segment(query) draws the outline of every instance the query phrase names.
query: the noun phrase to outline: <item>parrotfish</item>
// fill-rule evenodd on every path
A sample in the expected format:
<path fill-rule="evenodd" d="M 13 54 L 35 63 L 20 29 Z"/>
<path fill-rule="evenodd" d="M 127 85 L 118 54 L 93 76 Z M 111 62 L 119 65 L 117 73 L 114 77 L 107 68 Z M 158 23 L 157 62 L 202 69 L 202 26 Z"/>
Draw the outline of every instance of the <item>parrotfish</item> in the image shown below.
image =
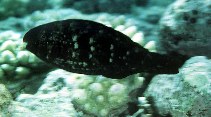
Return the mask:
<path fill-rule="evenodd" d="M 92 75 L 102 75 L 109 78 L 116 79 L 126 78 L 125 77 L 136 73 L 145 72 L 157 74 L 173 74 L 178 72 L 178 68 L 187 60 L 186 56 L 178 54 L 162 54 L 150 52 L 137 43 L 132 41 L 130 38 L 122 33 L 104 25 L 93 21 L 77 19 L 69 19 L 65 20 L 57 21 L 41 25 L 31 29 L 24 35 L 23 41 L 27 43 L 26 49 L 33 53 L 42 60 L 59 68 L 72 72 L 81 74 Z"/>

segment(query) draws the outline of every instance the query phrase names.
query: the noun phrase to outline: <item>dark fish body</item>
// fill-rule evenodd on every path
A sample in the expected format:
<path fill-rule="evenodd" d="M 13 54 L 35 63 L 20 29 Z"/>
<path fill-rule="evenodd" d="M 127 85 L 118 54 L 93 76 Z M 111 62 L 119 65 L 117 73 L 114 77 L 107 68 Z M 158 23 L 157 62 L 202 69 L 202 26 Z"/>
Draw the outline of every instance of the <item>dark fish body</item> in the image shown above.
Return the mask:
<path fill-rule="evenodd" d="M 129 75 L 141 72 L 160 73 L 177 73 L 179 68 L 184 62 L 187 58 L 181 55 L 176 56 L 170 55 L 163 55 L 156 53 L 152 53 L 138 44 L 130 40 L 130 38 L 120 32 L 113 29 L 102 24 L 91 21 L 86 20 L 72 19 L 67 20 L 57 21 L 38 26 L 28 31 L 25 35 L 23 40 L 27 43 L 26 49 L 27 49 L 33 53 L 41 59 L 46 62 L 68 71 L 78 73 L 90 75 L 102 75 L 111 78 L 117 78 L 115 79 L 123 78 Z"/>

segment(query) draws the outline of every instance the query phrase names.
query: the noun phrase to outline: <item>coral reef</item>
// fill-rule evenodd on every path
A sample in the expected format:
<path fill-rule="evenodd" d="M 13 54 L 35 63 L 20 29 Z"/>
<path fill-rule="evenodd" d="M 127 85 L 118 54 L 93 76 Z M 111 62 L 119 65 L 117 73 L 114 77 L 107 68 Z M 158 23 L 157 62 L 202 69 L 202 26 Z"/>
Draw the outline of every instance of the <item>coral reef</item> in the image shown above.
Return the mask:
<path fill-rule="evenodd" d="M 40 112 L 44 115 L 48 115 L 52 114 L 55 109 L 53 105 L 54 103 L 49 99 L 44 100 L 43 98 L 45 97 L 51 97 L 51 95 L 56 95 L 53 99 L 57 100 L 62 100 L 62 98 L 69 100 L 68 104 L 72 105 L 73 102 L 75 108 L 79 111 L 81 111 L 86 115 L 93 115 L 97 116 L 100 115 L 102 116 L 111 115 L 115 116 L 120 114 L 127 110 L 127 103 L 132 100 L 129 94 L 138 88 L 142 86 L 143 78 L 136 75 L 132 76 L 126 80 L 119 81 L 117 80 L 110 80 L 100 76 L 95 77 L 68 73 L 62 70 L 58 70 L 53 72 L 45 81 L 46 83 L 43 84 L 39 90 L 35 95 L 23 94 L 19 96 L 15 102 L 10 106 L 11 114 L 16 116 L 27 115 L 25 114 L 34 116 Z M 55 14 L 55 10 L 46 10 L 43 12 L 38 11 L 28 16 L 23 19 L 20 25 L 22 31 L 27 30 L 35 26 L 52 21 L 73 18 L 87 19 L 96 21 L 112 27 L 117 30 L 122 32 L 130 37 L 134 41 L 149 49 L 151 51 L 156 51 L 155 44 L 154 40 L 149 42 L 145 40 L 144 35 L 135 24 L 135 20 L 122 15 L 118 16 L 104 13 L 91 15 L 86 15 L 74 10 L 70 9 L 60 9 Z M 27 52 L 21 49 L 17 50 L 22 43 L 17 42 L 18 46 L 12 47 L 14 52 L 14 59 L 16 62 L 18 57 L 22 61 L 21 63 L 18 59 L 17 66 L 23 67 L 19 64 L 34 65 L 31 63 L 29 64 L 27 61 L 28 57 L 22 58 L 20 57 Z M 7 38 L 9 42 L 19 40 L 21 34 L 15 33 L 10 31 L 9 33 L 3 32 L 2 34 L 6 34 L 10 36 L 3 36 L 2 45 Z M 61 93 L 65 94 L 71 94 L 71 97 L 68 96 L 59 98 L 61 94 L 57 92 L 64 89 L 71 89 L 66 91 Z M 35 102 L 38 103 L 41 109 L 36 109 L 33 111 L 30 110 L 35 106 Z M 18 34 L 16 38 L 11 40 L 10 37 L 11 33 Z M 53 107 L 46 111 L 42 111 L 42 107 Z M 63 113 L 62 110 L 59 110 L 54 113 L 56 114 Z M 39 61 L 35 61 L 35 66 L 43 63 L 36 63 Z M 29 83 L 34 82 L 36 78 L 36 76 L 34 80 L 33 78 Z M 67 102 L 63 101 L 65 102 L 60 104 L 65 106 Z M 40 104 L 43 100 L 47 103 Z M 22 71 L 19 67 L 17 71 Z M 29 73 L 31 73 L 31 69 L 29 69 Z M 34 99 L 34 102 L 29 102 Z M 17 52 L 21 53 L 23 54 L 17 54 Z M 23 79 L 24 75 L 20 78 Z M 51 106 L 49 103 L 53 103 Z M 10 26 L 7 28 L 8 30 Z M 23 66 L 27 68 L 29 67 Z M 22 85 L 26 84 L 19 84 Z"/>
<path fill-rule="evenodd" d="M 37 95 L 40 94 L 50 94 L 64 90 L 69 91 L 71 94 L 72 103 L 73 103 L 75 108 L 79 111 L 81 111 L 85 114 L 97 116 L 117 116 L 127 110 L 127 103 L 131 101 L 134 97 L 131 96 L 130 93 L 139 88 L 142 87 L 144 79 L 143 77 L 139 77 L 136 75 L 129 76 L 129 77 L 121 80 L 109 79 L 106 78 L 102 76 L 90 76 L 79 74 L 70 73 L 60 69 L 50 72 L 45 80 L 43 85 L 38 89 Z"/>
<path fill-rule="evenodd" d="M 138 6 L 142 6 L 142 7 L 147 5 L 149 1 L 150 0 L 134 0 L 136 5 Z"/>
<path fill-rule="evenodd" d="M 211 48 L 211 16 L 211 11 L 210 7 L 211 5 L 211 1 L 209 0 L 178 0 L 170 6 L 166 11 L 163 17 L 160 22 L 160 37 L 161 35 L 160 41 L 163 48 L 168 52 L 175 51 L 179 53 L 191 56 L 194 56 L 199 55 L 211 57 L 211 52 L 210 54 Z"/>
<path fill-rule="evenodd" d="M 12 94 L 14 98 L 22 92 L 33 93 L 31 92 L 36 92 L 36 88 L 40 86 L 42 78 L 37 78 L 41 75 L 46 72 L 50 70 L 50 66 L 49 66 L 36 57 L 35 55 L 25 50 L 24 45 L 22 42 L 21 36 L 22 34 L 17 32 L 9 31 L 5 31 L 0 33 L 0 82 L 4 83 Z"/>
<path fill-rule="evenodd" d="M 75 117 L 112 116 L 142 117 L 159 116 L 173 116 L 177 117 L 184 116 L 191 116 L 195 117 L 211 115 L 210 105 L 211 89 L 211 61 L 203 57 L 194 57 L 187 61 L 178 74 L 172 75 L 158 75 L 154 77 L 144 95 L 140 95 L 145 91 L 145 78 L 139 76 L 139 74 L 132 75 L 127 78 L 120 80 L 115 80 L 107 79 L 102 76 L 91 76 L 71 73 L 63 70 L 56 70 L 49 73 L 46 78 L 46 71 L 39 70 L 49 70 L 49 67 L 29 52 L 25 50 L 22 41 L 22 35 L 28 30 L 36 26 L 56 20 L 73 19 L 87 19 L 102 23 L 115 29 L 127 35 L 134 41 L 153 52 L 157 52 L 158 43 L 158 32 L 156 32 L 158 23 L 166 6 L 176 0 L 133 0 L 129 1 L 119 0 L 95 0 L 91 2 L 86 0 L 46 0 L 42 1 L 38 0 L 0 0 L 0 7 L 0 82 L 5 84 L 0 84 L 0 116 L 11 117 L 9 116 L 21 117 L 25 116 L 36 117 L 56 116 L 63 117 L 71 116 Z M 175 51 L 182 54 L 194 56 L 197 55 L 204 55 L 211 57 L 210 53 L 211 49 L 210 10 L 211 0 L 178 0 L 169 7 L 160 22 L 160 41 L 164 50 L 168 52 Z M 84 14 L 79 11 L 86 13 L 96 13 L 94 14 Z M 46 8 L 56 8 L 46 10 Z M 75 9 L 69 9 L 70 7 Z"/>
<path fill-rule="evenodd" d="M 18 117 L 28 116 L 33 117 L 47 117 L 51 116 L 66 117 L 75 117 L 82 116 L 82 114 L 81 114 L 75 110 L 72 103 L 71 102 L 71 96 L 70 92 L 69 92 L 64 89 L 64 90 L 55 93 L 47 94 L 37 94 L 33 95 L 27 94 L 22 94 L 14 101 L 9 105 L 8 110 L 11 116 Z"/>
<path fill-rule="evenodd" d="M 140 29 L 145 29 L 147 25 L 147 23 L 145 27 L 144 25 L 146 24 L 137 25 L 141 23 L 136 21 L 136 19 L 131 18 L 127 16 L 121 15 L 112 15 L 105 13 L 94 14 L 92 15 L 83 14 L 75 10 L 71 9 L 58 9 L 56 13 L 55 10 L 46 10 L 42 12 L 41 11 L 37 11 L 28 16 L 23 18 L 24 19 L 10 18 L 8 19 L 0 22 L 0 24 L 4 24 L 3 27 L 0 27 L 0 31 L 9 30 L 14 27 L 14 30 L 23 32 L 32 28 L 39 25 L 53 21 L 59 20 L 70 19 L 86 19 L 91 20 L 102 23 L 115 29 L 127 35 L 134 41 L 138 43 L 151 51 L 156 52 L 157 50 L 157 46 L 156 48 L 157 43 L 156 38 L 155 40 L 153 36 L 152 39 L 146 39 L 145 37 L 145 33 Z M 151 36 L 153 34 L 149 34 L 151 28 L 147 30 L 148 36 L 150 35 Z"/>
<path fill-rule="evenodd" d="M 162 16 L 162 15 L 165 11 L 165 8 L 160 6 L 149 6 L 145 7 L 133 7 L 131 15 L 132 15 L 132 19 L 133 18 L 136 20 L 132 22 L 136 24 L 134 25 L 139 28 L 137 29 L 144 33 L 144 41 L 148 43 L 149 41 L 153 41 L 153 44 L 155 41 L 155 44 L 156 52 L 160 53 L 161 51 L 157 49 L 160 48 L 158 35 L 158 31 L 159 25 L 158 26 L 159 21 Z"/>
<path fill-rule="evenodd" d="M 11 31 L 7 31 L 0 33 L 0 45 L 1 43 L 0 50 L 0 71 L 2 71 L 1 74 L 1 80 L 4 79 L 18 79 L 27 77 L 33 70 L 33 68 L 36 69 L 40 67 L 41 69 L 40 63 L 42 63 L 37 57 L 24 49 L 24 45 L 21 40 L 21 35 L 22 34 Z"/>
<path fill-rule="evenodd" d="M 155 47 L 156 43 L 152 41 L 148 44 L 144 37 L 144 33 L 139 30 L 135 23 L 135 20 L 130 18 L 126 16 L 121 15 L 117 16 L 104 13 L 90 15 L 82 14 L 79 12 L 72 9 L 60 9 L 55 12 L 55 10 L 46 10 L 42 12 L 40 11 L 35 12 L 31 15 L 28 16 L 21 19 L 14 18 L 6 20 L 1 24 L 6 24 L 1 29 L 2 33 L 0 33 L 0 39 L 1 49 L 0 53 L 1 57 L 1 66 L 0 73 L 2 82 L 3 81 L 7 80 L 11 80 L 18 79 L 13 82 L 6 84 L 9 89 L 12 93 L 15 98 L 22 93 L 35 93 L 42 82 L 43 77 L 34 75 L 29 79 L 28 76 L 34 73 L 33 71 L 37 69 L 40 70 L 46 67 L 43 63 L 32 54 L 26 51 L 25 50 L 21 38 L 22 33 L 19 33 L 11 31 L 4 31 L 7 30 L 14 29 L 23 32 L 35 26 L 52 21 L 73 18 L 87 19 L 96 21 L 112 27 L 122 32 L 130 37 L 134 41 L 149 49 L 151 51 L 156 51 Z M 106 97 L 106 101 L 109 102 L 109 100 L 113 101 L 117 99 L 120 94 L 121 98 L 123 92 L 127 92 L 120 102 L 116 102 L 114 108 L 118 108 L 117 104 L 125 104 L 129 99 L 128 94 L 130 90 L 126 90 L 126 86 L 116 81 L 112 82 L 105 80 L 104 83 L 110 83 L 110 91 L 109 95 L 113 96 L 113 98 L 107 99 Z M 93 115 L 102 114 L 112 114 L 107 112 L 108 110 L 108 105 L 105 103 L 99 107 L 102 107 L 96 112 L 91 108 L 83 109 L 83 104 L 79 103 L 77 109 L 85 111 L 89 110 L 89 113 Z M 16 113 L 17 111 L 17 116 L 28 114 L 29 115 L 33 115 L 29 108 L 33 107 L 24 107 L 21 102 L 15 102 L 13 106 L 19 108 L 23 111 L 18 111 L 13 108 L 11 113 Z M 118 86 L 122 87 L 119 92 L 119 95 L 116 95 L 112 94 L 112 90 L 116 90 Z M 98 86 L 103 87 L 107 87 L 99 83 L 93 83 L 93 87 Z M 96 79 L 88 76 L 85 76 L 78 81 L 79 82 L 83 82 L 83 78 Z M 99 97 L 99 100 L 102 100 L 102 97 L 106 95 L 106 93 L 102 96 L 97 96 L 98 94 L 93 95 L 89 94 L 89 96 L 95 96 Z M 117 109 L 118 113 L 117 114 L 121 113 L 125 108 Z M 85 89 L 86 88 L 84 85 L 83 89 L 78 89 L 79 90 L 83 90 L 87 92 Z M 107 109 L 105 112 L 103 109 L 104 105 Z M 89 100 L 91 104 L 95 102 Z M 78 103 L 77 100 L 74 100 L 75 103 Z M 11 71 L 9 73 L 4 70 Z M 6 23 L 10 21 L 12 23 Z M 25 78 L 28 78 L 26 81 Z M 109 92 L 109 89 L 106 90 Z M 29 99 L 33 97 L 31 96 Z"/>
<path fill-rule="evenodd" d="M 154 77 L 145 93 L 146 98 L 147 97 L 152 97 L 154 101 L 155 105 L 156 108 L 159 114 L 163 116 L 166 115 L 171 115 L 175 117 L 183 116 L 204 117 L 208 117 L 211 113 L 210 107 L 211 103 L 210 96 L 211 98 L 211 61 L 202 56 L 196 56 L 198 57 L 193 57 L 186 62 L 183 67 L 178 71 L 181 71 L 177 74 L 173 75 L 158 75 Z"/>
<path fill-rule="evenodd" d="M 125 13 L 130 12 L 131 7 L 136 4 L 136 0 L 125 1 L 119 0 L 96 0 L 92 1 L 92 4 L 88 3 L 91 1 L 83 0 L 79 0 L 81 1 L 75 0 L 70 1 L 68 0 L 64 0 L 63 5 L 65 7 L 70 7 L 76 9 L 85 13 L 103 12 L 114 13 Z"/>
<path fill-rule="evenodd" d="M 146 97 L 138 97 L 138 107 L 139 107 L 138 111 L 133 114 L 132 117 L 154 117 L 156 116 L 153 116 L 153 112 L 154 114 L 152 106 L 148 100 L 147 101 Z"/>
<path fill-rule="evenodd" d="M 19 32 L 25 30 L 22 24 L 23 24 L 23 20 L 18 18 L 13 17 L 9 17 L 11 18 L 8 18 L 5 20 L 0 21 L 0 26 L 1 24 L 0 31 L 1 32 L 3 32 L 8 30 L 12 30 L 16 32 Z"/>
<path fill-rule="evenodd" d="M 125 15 L 118 15 L 103 13 L 89 15 L 80 13 L 80 12 L 73 9 L 57 9 L 56 13 L 54 9 L 48 9 L 50 10 L 38 11 L 37 11 L 21 19 L 19 18 L 10 18 L 6 20 L 0 21 L 0 22 L 3 26 L 0 27 L 0 31 L 10 30 L 12 29 L 17 31 L 24 32 L 36 26 L 53 21 L 57 20 L 72 19 L 87 19 L 96 21 L 105 24 L 114 28 L 124 33 L 143 46 L 145 46 L 148 42 L 152 41 L 153 42 L 149 45 L 153 45 L 153 47 L 146 46 L 146 48 L 152 51 L 156 52 L 157 47 L 155 47 L 157 44 L 157 38 L 153 32 L 157 29 L 153 27 L 155 23 L 156 23 L 160 16 L 152 13 L 154 12 L 149 12 L 149 15 L 144 15 L 147 10 L 138 13 L 139 9 L 136 9 L 137 13 L 136 14 L 135 12 L 133 17 Z M 152 26 L 151 24 L 144 22 L 141 21 L 151 19 L 146 17 L 152 17 L 151 20 L 147 21 L 148 22 L 154 22 Z M 132 18 L 136 16 L 139 17 L 137 14 L 143 14 L 143 16 L 140 16 L 141 19 Z M 149 11 L 153 11 L 159 9 L 157 8 L 153 8 Z M 147 38 L 149 37 L 150 39 Z"/>
<path fill-rule="evenodd" d="M 12 101 L 12 97 L 8 90 L 1 84 L 0 85 L 0 116 L 3 117 L 21 117 L 25 116 L 36 117 L 48 117 L 53 115 L 54 116 L 65 117 L 69 116 L 74 117 L 82 116 L 83 115 L 79 112 L 76 112 L 70 99 L 71 95 L 68 91 L 64 90 L 56 93 L 46 94 L 37 94 L 33 95 L 27 94 L 22 94 L 15 100 L 17 101 Z"/>
<path fill-rule="evenodd" d="M 45 0 L 46 1 L 34 0 L 1 0 L 0 3 L 0 19 L 4 19 L 11 16 L 16 17 L 20 17 L 30 13 L 36 10 L 41 10 L 47 8 L 48 8 L 47 1 Z"/>
<path fill-rule="evenodd" d="M 174 2 L 176 0 L 149 0 L 148 5 L 151 6 L 161 6 L 165 7 Z"/>
<path fill-rule="evenodd" d="M 0 9 L 1 7 L 0 12 L 0 19 L 3 19 L 8 17 L 9 16 L 21 16 L 27 12 L 25 8 L 27 3 L 28 3 L 28 0 L 1 0 L 0 3 Z"/>
<path fill-rule="evenodd" d="M 156 25 L 154 26 L 153 27 L 153 28 L 157 27 L 156 24 L 157 25 L 162 15 L 165 11 L 165 9 L 161 7 L 155 6 L 149 6 L 148 8 L 147 6 L 147 10 L 145 7 L 134 7 L 133 9 L 133 13 L 131 13 L 135 15 L 135 17 L 137 17 L 140 22 L 140 25 L 143 25 L 143 23 L 150 23 L 147 25 L 152 24 L 150 25 Z"/>
<path fill-rule="evenodd" d="M 137 22 L 136 23 L 135 19 L 128 18 L 127 16 L 121 15 L 111 15 L 106 13 L 102 13 L 90 15 L 83 14 L 77 11 L 70 9 L 61 9 L 56 12 L 55 14 L 54 10 L 47 10 L 43 12 L 36 12 L 34 13 L 30 16 L 26 17 L 23 28 L 24 27 L 27 27 L 27 29 L 46 23 L 57 20 L 70 19 L 84 19 L 91 20 L 102 23 L 115 29 L 123 33 L 128 36 L 134 41 L 138 43 L 151 51 L 155 52 L 157 51 L 156 44 L 157 42 L 154 40 L 146 40 L 144 37 L 144 33 L 141 31 L 140 30 L 138 26 L 136 26 Z M 147 43 L 151 42 L 150 43 L 150 44 Z M 47 15 L 48 17 L 45 16 Z"/>

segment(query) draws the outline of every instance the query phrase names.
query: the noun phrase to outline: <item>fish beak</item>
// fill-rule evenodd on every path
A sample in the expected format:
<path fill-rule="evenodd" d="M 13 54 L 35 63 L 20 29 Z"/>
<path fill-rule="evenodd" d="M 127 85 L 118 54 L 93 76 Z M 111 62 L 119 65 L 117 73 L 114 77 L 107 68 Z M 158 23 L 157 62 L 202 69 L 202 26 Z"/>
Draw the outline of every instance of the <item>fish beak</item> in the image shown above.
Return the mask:
<path fill-rule="evenodd" d="M 26 42 L 26 40 L 27 39 L 23 38 L 23 42 Z"/>

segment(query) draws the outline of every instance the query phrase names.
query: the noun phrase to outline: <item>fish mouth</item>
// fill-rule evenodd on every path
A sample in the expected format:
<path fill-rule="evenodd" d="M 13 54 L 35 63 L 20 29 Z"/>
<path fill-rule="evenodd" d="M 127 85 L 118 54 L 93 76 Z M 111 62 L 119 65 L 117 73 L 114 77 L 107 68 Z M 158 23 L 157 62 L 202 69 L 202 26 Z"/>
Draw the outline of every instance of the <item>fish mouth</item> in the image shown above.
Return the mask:
<path fill-rule="evenodd" d="M 30 38 L 30 33 L 29 32 L 31 31 L 29 31 L 25 33 L 23 37 L 23 42 L 28 42 L 29 41 L 31 37 Z"/>
<path fill-rule="evenodd" d="M 28 43 L 27 42 L 23 42 L 21 48 L 23 49 L 27 49 L 28 45 Z"/>
<path fill-rule="evenodd" d="M 26 35 L 24 35 L 23 40 L 23 42 L 27 42 L 28 39 L 27 39 Z"/>

